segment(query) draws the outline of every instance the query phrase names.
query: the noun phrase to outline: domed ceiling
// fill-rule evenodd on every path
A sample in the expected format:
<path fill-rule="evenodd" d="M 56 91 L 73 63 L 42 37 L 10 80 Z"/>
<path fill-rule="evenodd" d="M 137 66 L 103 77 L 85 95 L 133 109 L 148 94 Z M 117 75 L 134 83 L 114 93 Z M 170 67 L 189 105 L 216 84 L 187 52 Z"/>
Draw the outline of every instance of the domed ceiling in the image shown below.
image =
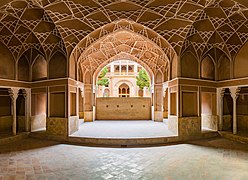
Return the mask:
<path fill-rule="evenodd" d="M 105 34 L 106 35 L 114 31 L 113 29 L 118 29 L 119 23 L 114 23 L 122 19 L 125 19 L 134 24 L 144 25 L 144 28 L 137 29 L 139 26 L 128 25 L 124 28 L 134 31 L 148 38 L 156 43 L 165 51 L 162 41 L 168 42 L 175 52 L 179 55 L 188 50 L 192 51 L 199 58 L 204 56 L 210 48 L 217 47 L 227 54 L 230 58 L 234 57 L 242 46 L 248 39 L 248 0 L 145 0 L 25 0 L 0 0 L 0 41 L 10 49 L 16 59 L 20 58 L 23 53 L 30 48 L 34 48 L 38 50 L 47 58 L 51 57 L 54 52 L 59 49 L 63 51 L 69 57 L 74 48 L 84 39 L 85 43 L 80 46 L 83 50 L 87 48 L 87 43 L 96 41 Z M 104 25 L 113 24 L 111 27 Z"/>

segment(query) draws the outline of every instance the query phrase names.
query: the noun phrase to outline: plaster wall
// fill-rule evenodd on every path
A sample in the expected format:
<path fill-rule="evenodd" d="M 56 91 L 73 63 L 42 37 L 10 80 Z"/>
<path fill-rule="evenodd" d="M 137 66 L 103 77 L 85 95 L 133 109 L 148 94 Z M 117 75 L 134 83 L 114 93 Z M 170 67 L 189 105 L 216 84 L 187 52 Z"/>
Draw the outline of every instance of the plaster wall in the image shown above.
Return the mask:
<path fill-rule="evenodd" d="M 197 92 L 182 92 L 182 113 L 183 117 L 193 117 L 199 115 L 197 113 L 198 108 L 196 107 L 198 107 L 197 98 Z"/>
<path fill-rule="evenodd" d="M 31 131 L 35 131 L 43 128 L 46 128 L 46 114 L 44 113 L 45 114 L 40 114 L 35 116 L 31 116 L 31 120 L 30 118 L 31 124 Z"/>
<path fill-rule="evenodd" d="M 170 115 L 177 115 L 177 93 L 171 93 L 170 96 Z"/>
<path fill-rule="evenodd" d="M 178 132 L 178 117 L 176 116 L 169 116 L 168 119 L 168 130 L 169 130 L 176 134 L 177 136 Z"/>
<path fill-rule="evenodd" d="M 72 116 L 70 117 L 69 118 L 69 133 L 72 134 L 77 131 L 78 131 L 79 127 L 79 117 L 77 116 Z"/>
<path fill-rule="evenodd" d="M 209 128 L 207 129 L 216 130 L 217 132 L 218 128 L 218 116 L 203 114 L 201 115 L 202 123 L 202 127 Z"/>
<path fill-rule="evenodd" d="M 96 119 L 101 120 L 150 120 L 151 118 L 151 99 L 149 98 L 141 98 L 137 97 L 133 98 L 116 98 L 112 97 L 114 98 L 97 98 L 96 103 Z"/>
<path fill-rule="evenodd" d="M 65 93 L 63 92 L 59 92 L 57 93 L 51 93 L 50 96 L 50 117 L 65 117 Z"/>

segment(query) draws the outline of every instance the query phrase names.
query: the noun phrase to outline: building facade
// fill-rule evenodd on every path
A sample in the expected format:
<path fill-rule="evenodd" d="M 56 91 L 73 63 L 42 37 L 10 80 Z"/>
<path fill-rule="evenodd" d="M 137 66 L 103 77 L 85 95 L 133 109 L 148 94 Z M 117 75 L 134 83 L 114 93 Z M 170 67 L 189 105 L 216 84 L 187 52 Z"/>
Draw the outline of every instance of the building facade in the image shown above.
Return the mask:
<path fill-rule="evenodd" d="M 98 93 L 98 97 L 141 97 L 139 96 L 146 97 L 150 97 L 151 95 L 149 85 L 149 87 L 145 87 L 144 89 L 140 89 L 138 85 L 137 84 L 137 78 L 135 77 L 138 77 L 139 71 L 143 69 L 143 67 L 137 63 L 129 60 L 118 60 L 120 61 L 115 61 L 106 66 L 108 70 L 108 71 L 105 77 L 109 80 L 109 84 L 108 87 L 98 85 L 97 88 Z"/>

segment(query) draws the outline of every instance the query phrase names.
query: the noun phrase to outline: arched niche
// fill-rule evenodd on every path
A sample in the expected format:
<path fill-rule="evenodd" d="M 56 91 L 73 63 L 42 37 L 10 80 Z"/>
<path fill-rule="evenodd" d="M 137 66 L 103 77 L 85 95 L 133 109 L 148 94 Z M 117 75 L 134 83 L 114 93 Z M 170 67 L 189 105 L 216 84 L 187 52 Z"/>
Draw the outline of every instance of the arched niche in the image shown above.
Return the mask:
<path fill-rule="evenodd" d="M 247 50 L 248 52 L 248 43 L 246 43 L 241 49 L 237 55 L 234 62 L 234 78 L 240 78 L 247 77 L 248 75 L 247 66 L 248 68 Z"/>
<path fill-rule="evenodd" d="M 190 52 L 186 52 L 182 55 L 181 60 L 181 75 L 182 77 L 191 78 L 198 78 L 199 71 L 198 70 L 198 61 L 196 57 Z"/>
<path fill-rule="evenodd" d="M 156 84 L 160 84 L 163 83 L 163 76 L 162 72 L 158 71 L 155 76 L 155 82 Z"/>
<path fill-rule="evenodd" d="M 77 78 L 77 67 L 76 62 L 74 58 L 71 58 L 70 61 L 70 78 L 75 79 Z"/>
<path fill-rule="evenodd" d="M 25 55 L 24 55 L 19 59 L 18 64 L 18 80 L 21 81 L 29 81 L 29 75 L 30 67 L 29 62 Z"/>
<path fill-rule="evenodd" d="M 211 80 L 215 80 L 215 67 L 214 63 L 210 57 L 208 56 L 207 56 L 202 60 L 201 65 L 201 78 Z"/>
<path fill-rule="evenodd" d="M 47 79 L 47 63 L 44 57 L 40 55 L 38 55 L 34 62 L 32 66 L 32 81 L 42 80 Z"/>
<path fill-rule="evenodd" d="M 89 71 L 87 71 L 84 75 L 84 83 L 87 84 L 92 84 L 92 77 Z"/>
<path fill-rule="evenodd" d="M 63 78 L 67 76 L 67 60 L 65 56 L 60 52 L 56 52 L 52 57 L 49 62 L 49 79 L 59 78 Z"/>
<path fill-rule="evenodd" d="M 0 78 L 7 79 L 14 79 L 15 63 L 13 56 L 7 47 L 1 43 L 0 44 Z"/>
<path fill-rule="evenodd" d="M 225 55 L 222 55 L 219 60 L 218 63 L 218 80 L 226 80 L 230 79 L 230 62 L 229 58 Z"/>
<path fill-rule="evenodd" d="M 171 79 L 173 79 L 177 77 L 177 59 L 175 56 L 172 60 L 171 65 Z"/>

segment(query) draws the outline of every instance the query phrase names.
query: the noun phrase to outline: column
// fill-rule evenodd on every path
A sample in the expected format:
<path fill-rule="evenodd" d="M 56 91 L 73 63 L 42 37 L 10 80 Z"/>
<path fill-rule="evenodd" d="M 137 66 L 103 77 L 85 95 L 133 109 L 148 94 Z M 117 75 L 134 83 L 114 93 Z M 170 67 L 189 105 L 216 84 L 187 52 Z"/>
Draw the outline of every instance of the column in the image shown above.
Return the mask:
<path fill-rule="evenodd" d="M 239 87 L 232 87 L 231 89 L 230 87 L 231 96 L 233 99 L 233 134 L 237 134 L 237 99 L 239 95 L 240 89 Z"/>
<path fill-rule="evenodd" d="M 223 129 L 223 101 L 225 90 L 225 88 L 218 88 L 217 91 L 217 110 L 219 118 L 219 128 L 218 128 L 221 132 Z"/>
<path fill-rule="evenodd" d="M 155 84 L 154 87 L 154 119 L 155 121 L 159 121 L 162 122 L 163 120 L 163 85 L 161 84 Z"/>
<path fill-rule="evenodd" d="M 92 122 L 93 120 L 93 89 L 92 84 L 84 84 L 84 121 L 87 122 Z"/>
<path fill-rule="evenodd" d="M 11 108 L 13 121 L 12 122 L 12 134 L 15 135 L 16 135 L 17 132 L 16 127 L 17 122 L 15 121 L 17 121 L 16 114 L 16 101 L 18 96 L 19 90 L 20 89 L 16 89 L 12 88 L 8 90 L 9 92 L 9 93 L 11 100 Z"/>
<path fill-rule="evenodd" d="M 25 99 L 25 131 L 28 132 L 30 131 L 30 125 L 29 127 L 30 122 L 31 110 L 31 91 L 30 89 L 26 89 L 24 90 L 23 91 L 23 95 Z"/>

